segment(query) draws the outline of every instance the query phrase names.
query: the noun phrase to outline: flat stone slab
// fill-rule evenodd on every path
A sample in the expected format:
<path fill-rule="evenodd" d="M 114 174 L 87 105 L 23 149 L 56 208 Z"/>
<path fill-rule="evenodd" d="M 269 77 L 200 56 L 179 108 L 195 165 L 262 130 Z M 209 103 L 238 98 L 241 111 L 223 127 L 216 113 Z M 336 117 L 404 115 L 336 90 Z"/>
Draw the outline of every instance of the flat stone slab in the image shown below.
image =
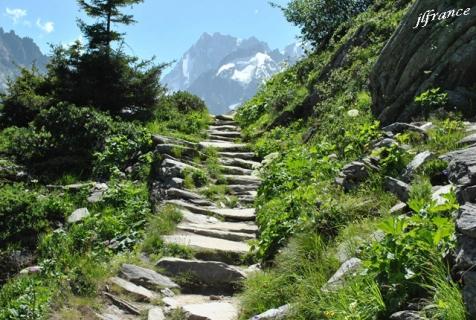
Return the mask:
<path fill-rule="evenodd" d="M 218 219 L 212 216 L 194 213 L 184 209 L 181 209 L 180 211 L 182 215 L 182 222 L 186 223 L 199 224 L 212 224 L 217 223 L 220 221 Z"/>
<path fill-rule="evenodd" d="M 216 115 L 215 118 L 216 120 L 229 121 L 234 121 L 234 116 L 229 114 L 227 115 L 223 115 L 224 114 L 220 115 Z"/>
<path fill-rule="evenodd" d="M 192 249 L 200 251 L 206 250 L 215 251 L 223 253 L 231 253 L 244 254 L 248 253 L 250 248 L 248 244 L 241 242 L 227 240 L 204 236 L 187 233 L 175 233 L 177 234 L 164 236 L 163 239 L 165 243 L 182 245 L 190 247 Z"/>
<path fill-rule="evenodd" d="M 204 225 L 194 224 L 181 223 L 177 226 L 177 230 L 183 231 L 200 235 L 229 240 L 234 241 L 242 241 L 251 240 L 255 238 L 254 234 L 247 233 L 243 233 L 227 230 L 220 230 L 217 228 L 210 228 L 211 224 L 202 224 Z"/>
<path fill-rule="evenodd" d="M 236 158 L 225 157 L 218 160 L 223 165 L 234 166 L 253 170 L 257 169 L 261 167 L 261 163 L 255 161 Z"/>
<path fill-rule="evenodd" d="M 235 166 L 222 166 L 221 171 L 222 169 L 222 173 L 229 175 L 247 175 L 251 176 L 253 174 L 253 170 L 249 169 L 247 169 Z"/>
<path fill-rule="evenodd" d="M 126 292 L 130 295 L 133 296 L 136 301 L 143 301 L 150 302 L 157 297 L 155 293 L 141 286 L 139 286 L 133 283 L 118 277 L 113 277 L 108 280 L 112 283 L 117 286 L 122 290 Z"/>
<path fill-rule="evenodd" d="M 130 264 L 123 264 L 120 270 L 120 276 L 125 279 L 137 285 L 153 290 L 158 290 L 166 288 L 178 288 L 179 286 L 169 278 L 158 273 L 153 270 L 148 269 Z"/>
<path fill-rule="evenodd" d="M 225 220 L 238 221 L 251 221 L 255 220 L 256 215 L 255 213 L 255 209 L 253 208 L 239 208 L 233 209 L 229 208 L 225 208 L 223 209 L 213 209 L 213 213 L 224 218 Z"/>
<path fill-rule="evenodd" d="M 230 158 L 246 160 L 253 160 L 257 157 L 256 156 L 253 152 L 231 152 L 225 151 L 223 152 L 219 152 L 219 156 L 223 158 Z M 260 163 L 257 164 L 261 165 Z"/>
<path fill-rule="evenodd" d="M 407 165 L 406 170 L 403 176 L 406 181 L 410 181 L 410 180 L 417 170 L 424 164 L 428 161 L 434 158 L 435 156 L 432 152 L 428 151 L 424 151 L 416 155 L 411 162 Z"/>
<path fill-rule="evenodd" d="M 186 314 L 188 320 L 234 320 L 238 319 L 239 312 L 236 306 L 230 303 L 224 302 L 210 302 L 210 303 L 186 305 L 182 307 Z"/>
<path fill-rule="evenodd" d="M 214 125 L 209 127 L 209 130 L 217 131 L 222 132 L 226 131 L 230 131 L 234 132 L 239 131 L 239 127 L 235 125 L 231 124 L 223 124 L 221 125 Z"/>
<path fill-rule="evenodd" d="M 237 195 L 243 195 L 241 194 L 250 195 L 254 195 L 249 193 L 256 193 L 258 188 L 257 187 L 256 185 L 228 185 L 227 187 L 230 194 Z M 255 194 L 254 194 L 255 196 L 257 195 Z"/>
<path fill-rule="evenodd" d="M 245 279 L 246 275 L 243 271 L 235 267 L 226 264 L 222 262 L 212 261 L 190 260 L 175 258 L 163 258 L 158 261 L 156 265 L 159 268 L 166 274 L 172 276 L 177 276 L 183 274 L 191 275 L 195 279 L 206 286 L 216 288 L 224 287 L 224 289 L 235 286 L 240 282 Z"/>
<path fill-rule="evenodd" d="M 245 144 L 240 144 L 229 142 L 224 141 L 222 142 L 204 141 L 199 143 L 200 147 L 205 148 L 214 148 L 218 150 L 218 151 L 231 152 L 239 152 L 244 151 L 248 149 L 248 146 Z"/>
<path fill-rule="evenodd" d="M 213 130 L 209 130 L 207 131 L 209 135 L 214 135 L 231 138 L 239 138 L 241 137 L 241 133 L 238 131 L 227 131 Z"/>
<path fill-rule="evenodd" d="M 248 185 L 258 185 L 261 183 L 261 179 L 255 176 L 247 175 L 223 175 L 224 179 L 230 184 L 239 185 L 243 184 Z"/>
<path fill-rule="evenodd" d="M 161 308 L 159 307 L 154 307 L 150 309 L 149 308 L 147 320 L 164 320 L 166 319 L 164 314 Z"/>

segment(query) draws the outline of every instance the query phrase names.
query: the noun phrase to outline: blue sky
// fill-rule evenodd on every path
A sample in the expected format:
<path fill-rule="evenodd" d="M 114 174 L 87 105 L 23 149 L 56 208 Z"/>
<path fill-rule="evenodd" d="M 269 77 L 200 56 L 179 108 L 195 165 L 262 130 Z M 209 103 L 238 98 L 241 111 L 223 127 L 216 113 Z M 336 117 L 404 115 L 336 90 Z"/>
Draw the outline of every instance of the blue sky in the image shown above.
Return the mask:
<path fill-rule="evenodd" d="M 179 59 L 184 52 L 197 40 L 203 32 L 218 32 L 242 38 L 254 36 L 261 40 L 268 42 L 271 48 L 281 48 L 295 41 L 298 29 L 286 21 L 279 9 L 273 8 L 269 5 L 268 0 L 145 0 L 143 4 L 136 5 L 132 11 L 138 23 L 123 30 L 127 32 L 126 40 L 128 52 L 146 59 L 156 55 L 157 62 L 168 62 Z M 43 52 L 48 52 L 49 48 L 48 44 L 69 43 L 80 37 L 80 32 L 77 27 L 75 21 L 81 14 L 75 0 L 0 0 L 0 26 L 7 31 L 12 29 L 21 36 L 28 36 L 34 39 Z M 277 3 L 284 4 L 289 0 L 276 0 Z"/>

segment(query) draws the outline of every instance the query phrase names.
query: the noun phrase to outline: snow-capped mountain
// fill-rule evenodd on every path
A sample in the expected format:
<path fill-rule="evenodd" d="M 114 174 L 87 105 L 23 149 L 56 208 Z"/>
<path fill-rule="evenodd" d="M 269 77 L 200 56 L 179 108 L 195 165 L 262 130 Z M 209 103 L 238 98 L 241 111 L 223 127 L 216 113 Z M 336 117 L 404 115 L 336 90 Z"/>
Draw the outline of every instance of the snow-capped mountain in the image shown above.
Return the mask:
<path fill-rule="evenodd" d="M 170 73 L 164 77 L 163 81 L 171 91 L 185 90 L 193 93 L 204 99 L 211 113 L 216 114 L 225 113 L 253 96 L 261 84 L 273 75 L 283 69 L 286 64 L 294 64 L 304 53 L 298 44 L 293 44 L 282 50 L 271 50 L 267 44 L 253 37 L 246 39 L 241 39 L 217 33 L 211 35 L 205 32 L 197 42 L 183 56 Z"/>

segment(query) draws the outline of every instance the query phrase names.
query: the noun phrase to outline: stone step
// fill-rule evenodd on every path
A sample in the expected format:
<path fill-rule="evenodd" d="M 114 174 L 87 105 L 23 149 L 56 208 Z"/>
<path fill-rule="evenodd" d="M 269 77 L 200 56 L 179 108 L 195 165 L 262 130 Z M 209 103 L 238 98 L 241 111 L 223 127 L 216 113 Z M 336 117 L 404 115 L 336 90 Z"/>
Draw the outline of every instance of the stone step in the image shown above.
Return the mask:
<path fill-rule="evenodd" d="M 208 138 L 209 141 L 222 142 L 235 142 L 237 138 L 221 136 L 222 135 L 209 135 Z"/>
<path fill-rule="evenodd" d="M 222 173 L 232 175 L 252 175 L 253 171 L 254 170 L 248 169 L 247 169 L 235 166 L 222 166 L 221 171 Z"/>
<path fill-rule="evenodd" d="M 220 115 L 215 115 L 214 119 L 215 118 L 217 120 L 230 121 L 234 121 L 234 116 L 229 114 L 222 114 Z"/>
<path fill-rule="evenodd" d="M 208 236 L 227 240 L 236 241 L 245 241 L 255 239 L 255 236 L 252 234 L 244 233 L 240 233 L 227 230 L 220 230 L 216 228 L 209 228 L 209 225 L 203 225 L 193 224 L 181 223 L 177 226 L 177 230 L 192 233 L 199 235 Z"/>
<path fill-rule="evenodd" d="M 135 284 L 124 279 L 117 277 L 112 277 L 108 280 L 111 284 L 117 287 L 122 291 L 126 292 L 130 296 L 132 296 L 135 301 L 141 301 L 150 302 L 157 298 L 157 294 L 141 286 Z"/>
<path fill-rule="evenodd" d="M 182 223 L 191 225 L 195 225 L 201 228 L 214 229 L 216 230 L 229 231 L 240 233 L 244 233 L 252 235 L 256 234 L 258 230 L 257 226 L 253 223 L 247 222 L 223 222 L 219 220 L 214 217 L 189 212 L 185 210 L 181 210 L 183 216 Z"/>
<path fill-rule="evenodd" d="M 208 141 L 204 141 L 199 143 L 200 147 L 203 148 L 214 148 L 218 150 L 220 152 L 246 152 L 247 149 L 248 151 L 248 146 L 245 144 L 239 144 L 231 142 L 218 142 Z"/>
<path fill-rule="evenodd" d="M 206 132 L 210 135 L 215 135 L 230 138 L 239 138 L 241 137 L 241 133 L 238 131 L 221 131 L 213 130 L 209 130 Z"/>
<path fill-rule="evenodd" d="M 238 308 L 230 303 L 224 302 L 210 302 L 210 303 L 186 305 L 182 307 L 185 313 L 188 320 L 234 320 L 238 319 L 239 313 Z"/>
<path fill-rule="evenodd" d="M 255 176 L 249 175 L 224 175 L 223 177 L 229 184 L 238 185 L 250 185 L 259 186 L 261 182 L 261 179 Z"/>
<path fill-rule="evenodd" d="M 228 185 L 227 187 L 230 194 L 235 195 L 248 194 L 251 192 L 256 192 L 257 188 L 258 189 L 256 185 Z"/>
<path fill-rule="evenodd" d="M 219 160 L 220 164 L 230 166 L 234 166 L 252 170 L 256 169 L 260 167 L 261 167 L 261 163 L 254 161 L 241 159 L 239 158 L 234 158 L 226 157 L 224 158 L 220 158 Z"/>
<path fill-rule="evenodd" d="M 191 276 L 195 282 L 184 283 L 181 287 L 187 291 L 195 292 L 199 291 L 203 293 L 234 293 L 240 286 L 240 282 L 246 278 L 246 273 L 236 267 L 228 265 L 222 262 L 212 261 L 190 260 L 170 257 L 166 257 L 159 260 L 156 265 L 160 271 L 172 277 L 176 277 L 180 278 L 181 275 Z"/>
<path fill-rule="evenodd" d="M 193 251 L 195 258 L 208 261 L 218 261 L 230 264 L 241 264 L 244 257 L 249 251 L 250 247 L 247 243 L 227 240 L 204 236 L 183 232 L 178 232 L 172 235 L 163 236 L 164 243 L 173 244 L 185 246 L 189 248 Z"/>
<path fill-rule="evenodd" d="M 239 132 L 240 130 L 241 129 L 237 126 L 233 125 L 212 125 L 211 127 L 210 125 L 208 130 L 219 131 L 226 131 Z"/>
<path fill-rule="evenodd" d="M 222 151 L 218 153 L 221 158 L 225 158 L 238 159 L 252 161 L 252 160 L 256 159 L 256 155 L 252 152 L 236 152 L 226 151 Z"/>
<path fill-rule="evenodd" d="M 163 202 L 166 204 L 172 204 L 189 211 L 193 213 L 204 215 L 209 215 L 222 218 L 226 221 L 253 221 L 255 218 L 254 209 L 222 209 L 211 207 L 198 206 L 183 200 L 167 200 Z"/>
<path fill-rule="evenodd" d="M 130 264 L 123 264 L 120 269 L 119 276 L 124 279 L 135 284 L 136 285 L 144 287 L 151 290 L 157 291 L 166 288 L 176 288 L 180 287 L 169 278 L 158 273 L 156 271 L 134 265 Z"/>

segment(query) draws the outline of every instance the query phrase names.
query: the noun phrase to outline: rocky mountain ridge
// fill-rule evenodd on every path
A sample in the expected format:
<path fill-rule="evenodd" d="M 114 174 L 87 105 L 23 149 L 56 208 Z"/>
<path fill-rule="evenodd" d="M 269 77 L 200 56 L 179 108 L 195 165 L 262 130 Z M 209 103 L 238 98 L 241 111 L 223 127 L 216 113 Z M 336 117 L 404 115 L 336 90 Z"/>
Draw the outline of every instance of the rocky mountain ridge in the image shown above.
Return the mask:
<path fill-rule="evenodd" d="M 0 27 L 0 91 L 6 90 L 6 85 L 9 78 L 14 77 L 19 74 L 19 67 L 30 67 L 34 64 L 38 67 L 40 71 L 44 70 L 48 60 L 47 56 L 45 56 L 31 38 L 18 36 L 14 31 L 6 32 Z"/>
<path fill-rule="evenodd" d="M 230 36 L 217 33 L 212 34 L 204 33 L 200 38 L 183 56 L 171 72 L 164 77 L 163 81 L 171 91 L 183 90 L 191 92 L 201 97 L 207 104 L 211 113 L 216 114 L 225 113 L 253 96 L 261 84 L 289 64 L 294 64 L 305 52 L 297 43 L 287 46 L 284 50 L 270 49 L 268 44 L 253 37 L 246 39 L 240 39 Z"/>

